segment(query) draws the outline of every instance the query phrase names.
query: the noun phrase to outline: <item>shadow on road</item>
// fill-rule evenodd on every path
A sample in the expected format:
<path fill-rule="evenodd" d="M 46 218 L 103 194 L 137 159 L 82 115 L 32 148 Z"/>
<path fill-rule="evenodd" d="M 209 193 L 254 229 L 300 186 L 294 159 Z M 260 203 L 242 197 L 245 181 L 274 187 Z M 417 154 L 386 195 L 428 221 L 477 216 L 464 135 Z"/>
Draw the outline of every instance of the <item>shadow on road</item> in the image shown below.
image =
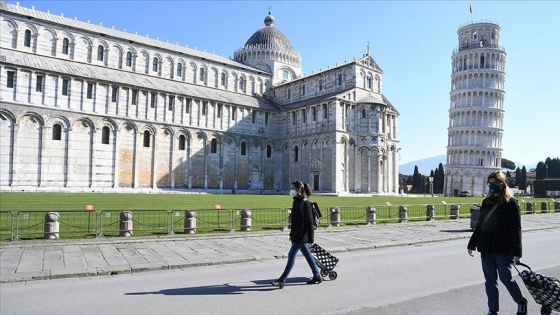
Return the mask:
<path fill-rule="evenodd" d="M 460 229 L 458 230 L 454 229 L 452 230 L 440 230 L 441 232 L 450 233 L 464 233 L 468 232 L 472 233 L 474 231 L 471 229 Z"/>
<path fill-rule="evenodd" d="M 253 292 L 277 290 L 279 289 L 271 285 L 270 282 L 275 279 L 271 279 L 267 280 L 257 280 L 251 281 L 255 285 L 239 285 L 227 283 L 223 284 L 193 287 L 176 288 L 172 289 L 166 289 L 157 291 L 141 292 L 133 292 L 125 293 L 125 295 L 148 295 L 152 294 L 173 295 L 219 295 L 242 294 L 246 292 Z M 286 281 L 285 286 L 286 287 L 294 285 L 305 285 L 309 278 L 298 277 L 290 278 Z"/>

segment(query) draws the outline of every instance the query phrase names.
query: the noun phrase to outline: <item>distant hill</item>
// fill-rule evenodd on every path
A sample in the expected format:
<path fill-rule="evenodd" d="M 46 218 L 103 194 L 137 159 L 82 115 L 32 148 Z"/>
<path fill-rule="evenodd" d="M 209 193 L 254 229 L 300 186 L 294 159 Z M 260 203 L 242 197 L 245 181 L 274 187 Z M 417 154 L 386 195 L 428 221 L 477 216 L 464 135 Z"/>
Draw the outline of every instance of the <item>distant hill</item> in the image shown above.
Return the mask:
<path fill-rule="evenodd" d="M 413 175 L 415 166 L 418 166 L 418 171 L 422 174 L 428 176 L 431 170 L 435 170 L 441 162 L 445 167 L 446 161 L 446 155 L 440 155 L 432 157 L 414 161 L 404 164 L 399 165 L 399 173 L 405 175 Z M 528 172 L 531 168 L 536 168 L 536 163 L 514 162 L 517 167 L 521 168 L 525 166 Z"/>
<path fill-rule="evenodd" d="M 413 175 L 415 166 L 418 166 L 418 172 L 424 175 L 429 175 L 431 170 L 435 170 L 441 162 L 444 166 L 446 162 L 446 155 L 439 155 L 437 156 L 431 157 L 419 160 L 414 161 L 404 164 L 399 165 L 399 173 L 406 175 Z"/>

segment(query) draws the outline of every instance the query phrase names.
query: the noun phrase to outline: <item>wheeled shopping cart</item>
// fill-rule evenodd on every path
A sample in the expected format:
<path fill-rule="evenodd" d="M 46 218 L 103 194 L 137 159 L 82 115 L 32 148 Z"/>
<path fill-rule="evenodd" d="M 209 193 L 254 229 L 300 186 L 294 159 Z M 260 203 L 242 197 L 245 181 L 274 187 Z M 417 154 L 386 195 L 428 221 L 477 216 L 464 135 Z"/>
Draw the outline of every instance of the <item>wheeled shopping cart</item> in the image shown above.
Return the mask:
<path fill-rule="evenodd" d="M 516 264 L 522 266 L 527 269 L 520 272 L 520 271 L 514 263 L 514 266 L 525 285 L 537 304 L 541 304 L 541 314 L 546 315 L 552 314 L 552 311 L 560 312 L 560 281 L 555 278 L 546 276 L 532 271 L 532 269 L 527 265 L 519 262 Z"/>
<path fill-rule="evenodd" d="M 337 272 L 333 270 L 340 259 L 332 255 L 326 250 L 317 244 L 315 243 L 310 246 L 310 250 L 314 258 L 317 265 L 321 272 L 321 277 L 326 277 L 328 276 L 330 280 L 335 280 L 337 277 Z"/>

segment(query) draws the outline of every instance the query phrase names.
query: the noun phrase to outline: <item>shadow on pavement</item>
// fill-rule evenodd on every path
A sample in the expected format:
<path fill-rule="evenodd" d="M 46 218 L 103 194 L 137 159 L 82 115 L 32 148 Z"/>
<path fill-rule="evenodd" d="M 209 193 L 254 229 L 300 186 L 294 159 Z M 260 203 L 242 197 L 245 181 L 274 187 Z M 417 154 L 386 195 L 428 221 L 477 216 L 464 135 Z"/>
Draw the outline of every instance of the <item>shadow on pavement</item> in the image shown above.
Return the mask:
<path fill-rule="evenodd" d="M 224 284 L 182 288 L 166 289 L 157 291 L 139 292 L 133 292 L 125 293 L 125 295 L 148 295 L 152 294 L 173 295 L 219 295 L 242 294 L 246 292 L 253 292 L 279 290 L 269 282 L 276 279 L 271 279 L 269 280 L 259 280 L 251 281 L 255 285 L 238 285 L 226 283 Z M 285 287 L 295 285 L 305 285 L 309 278 L 298 277 L 286 279 Z"/>
<path fill-rule="evenodd" d="M 471 232 L 472 234 L 473 230 L 471 229 L 461 229 L 457 230 L 453 229 L 454 230 L 440 230 L 441 232 L 450 233 L 462 233 Z"/>

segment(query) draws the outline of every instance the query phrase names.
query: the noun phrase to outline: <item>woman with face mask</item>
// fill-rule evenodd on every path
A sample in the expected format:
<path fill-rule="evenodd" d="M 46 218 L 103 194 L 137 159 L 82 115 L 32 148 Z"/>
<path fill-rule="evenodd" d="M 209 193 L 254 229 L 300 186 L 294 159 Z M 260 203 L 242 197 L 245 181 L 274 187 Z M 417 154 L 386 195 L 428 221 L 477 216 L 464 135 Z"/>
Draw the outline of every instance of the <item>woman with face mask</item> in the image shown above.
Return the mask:
<path fill-rule="evenodd" d="M 306 198 L 312 195 L 311 189 L 308 183 L 303 183 L 300 181 L 294 181 L 291 186 L 290 196 L 293 197 L 293 201 L 291 213 L 291 221 L 290 240 L 292 244 L 288 254 L 288 260 L 284 272 L 276 281 L 272 281 L 271 284 L 283 289 L 285 281 L 294 265 L 297 252 L 301 251 L 313 273 L 313 278 L 306 283 L 309 284 L 317 284 L 322 282 L 320 272 L 310 251 L 308 244 L 314 243 L 314 229 L 313 222 L 312 205 Z"/>
<path fill-rule="evenodd" d="M 472 252 L 476 249 L 481 253 L 482 268 L 485 279 L 485 287 L 489 311 L 488 315 L 498 314 L 499 306 L 498 277 L 504 285 L 513 299 L 518 305 L 517 315 L 527 315 L 527 300 L 523 296 L 518 285 L 512 277 L 512 263 L 518 262 L 522 255 L 521 224 L 520 208 L 516 199 L 514 199 L 506 183 L 506 177 L 502 171 L 494 171 L 488 176 L 487 181 L 489 191 L 482 203 L 479 220 L 467 246 L 469 255 L 473 256 Z"/>

